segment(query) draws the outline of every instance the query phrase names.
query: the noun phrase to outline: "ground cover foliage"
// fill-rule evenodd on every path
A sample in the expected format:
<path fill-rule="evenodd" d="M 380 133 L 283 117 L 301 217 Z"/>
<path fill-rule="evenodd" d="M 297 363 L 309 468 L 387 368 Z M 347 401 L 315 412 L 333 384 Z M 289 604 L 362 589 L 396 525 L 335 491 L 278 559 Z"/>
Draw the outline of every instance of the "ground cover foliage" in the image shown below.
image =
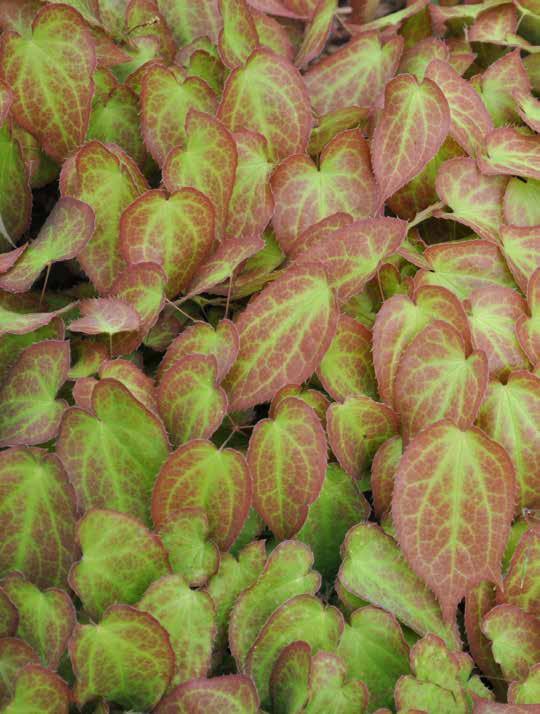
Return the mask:
<path fill-rule="evenodd" d="M 540 711 L 540 142 L 540 6 L 537 0 L 487 0 L 480 4 L 383 4 L 374 0 L 133 0 L 0 0 L 0 711 L 11 714 L 154 712 L 158 714 L 384 714 L 519 714 Z"/>

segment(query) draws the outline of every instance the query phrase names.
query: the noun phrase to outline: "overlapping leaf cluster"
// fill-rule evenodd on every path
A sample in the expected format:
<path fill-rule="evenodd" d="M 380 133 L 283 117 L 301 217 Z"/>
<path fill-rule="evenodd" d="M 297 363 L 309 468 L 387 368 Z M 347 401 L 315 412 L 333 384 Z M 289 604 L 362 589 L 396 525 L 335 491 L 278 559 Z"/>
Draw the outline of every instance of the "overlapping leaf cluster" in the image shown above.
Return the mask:
<path fill-rule="evenodd" d="M 354 714 L 395 711 L 440 714 L 538 713 L 540 704 L 540 136 L 540 6 L 536 0 L 435 4 L 419 0 L 397 8 L 365 0 L 160 0 L 0 0 L 0 712 L 15 714 L 140 711 L 162 714 Z"/>

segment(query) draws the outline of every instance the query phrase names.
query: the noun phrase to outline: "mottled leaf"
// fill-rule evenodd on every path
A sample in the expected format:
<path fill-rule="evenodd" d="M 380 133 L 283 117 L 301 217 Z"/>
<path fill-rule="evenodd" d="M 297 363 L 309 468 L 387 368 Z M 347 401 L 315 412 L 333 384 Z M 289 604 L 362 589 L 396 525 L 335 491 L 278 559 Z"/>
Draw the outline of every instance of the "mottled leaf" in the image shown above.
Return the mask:
<path fill-rule="evenodd" d="M 505 678 L 508 681 L 524 679 L 527 675 L 530 667 L 537 663 L 540 659 L 540 625 L 537 618 L 522 611 L 519 607 L 509 604 L 504 604 L 496 607 L 487 614 L 482 623 L 482 631 L 491 640 L 494 658 L 501 667 Z"/>
<path fill-rule="evenodd" d="M 194 679 L 179 686 L 159 703 L 158 707 L 154 710 L 156 714 L 204 714 L 213 709 L 223 714 L 257 714 L 259 699 L 255 688 L 251 679 L 242 674 L 218 676 L 210 679 Z"/>

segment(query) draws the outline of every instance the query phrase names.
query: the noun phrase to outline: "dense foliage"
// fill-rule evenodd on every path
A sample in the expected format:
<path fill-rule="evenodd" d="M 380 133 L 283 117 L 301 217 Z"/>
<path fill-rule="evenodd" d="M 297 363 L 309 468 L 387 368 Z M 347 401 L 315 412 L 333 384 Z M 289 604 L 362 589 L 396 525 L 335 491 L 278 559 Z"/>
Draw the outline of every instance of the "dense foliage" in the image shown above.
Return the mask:
<path fill-rule="evenodd" d="M 540 134 L 540 5 L 538 0 L 389 4 L 373 0 L 0 0 L 0 713 L 13 714 L 148 712 L 159 714 L 351 714 L 519 714 L 540 712 Z"/>

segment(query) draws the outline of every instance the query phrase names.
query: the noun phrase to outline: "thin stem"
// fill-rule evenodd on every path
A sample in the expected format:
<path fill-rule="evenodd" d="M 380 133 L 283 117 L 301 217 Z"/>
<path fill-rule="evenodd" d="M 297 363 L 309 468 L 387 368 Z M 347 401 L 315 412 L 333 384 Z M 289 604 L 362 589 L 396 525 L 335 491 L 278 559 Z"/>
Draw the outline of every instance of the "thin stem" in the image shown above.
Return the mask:
<path fill-rule="evenodd" d="M 181 309 L 178 304 L 166 298 L 165 300 L 166 304 L 170 305 L 174 308 L 184 316 L 190 320 L 194 322 L 198 321 L 188 313 Z"/>
<path fill-rule="evenodd" d="M 408 225 L 408 231 L 414 227 L 425 220 L 432 217 L 434 213 L 444 207 L 444 202 L 438 202 L 431 205 L 422 211 L 418 212 L 412 220 Z"/>
<path fill-rule="evenodd" d="M 50 273 L 51 267 L 51 263 L 48 263 L 46 268 L 46 272 L 43 285 L 40 296 L 39 306 L 41 307 L 42 305 L 46 289 Z"/>

